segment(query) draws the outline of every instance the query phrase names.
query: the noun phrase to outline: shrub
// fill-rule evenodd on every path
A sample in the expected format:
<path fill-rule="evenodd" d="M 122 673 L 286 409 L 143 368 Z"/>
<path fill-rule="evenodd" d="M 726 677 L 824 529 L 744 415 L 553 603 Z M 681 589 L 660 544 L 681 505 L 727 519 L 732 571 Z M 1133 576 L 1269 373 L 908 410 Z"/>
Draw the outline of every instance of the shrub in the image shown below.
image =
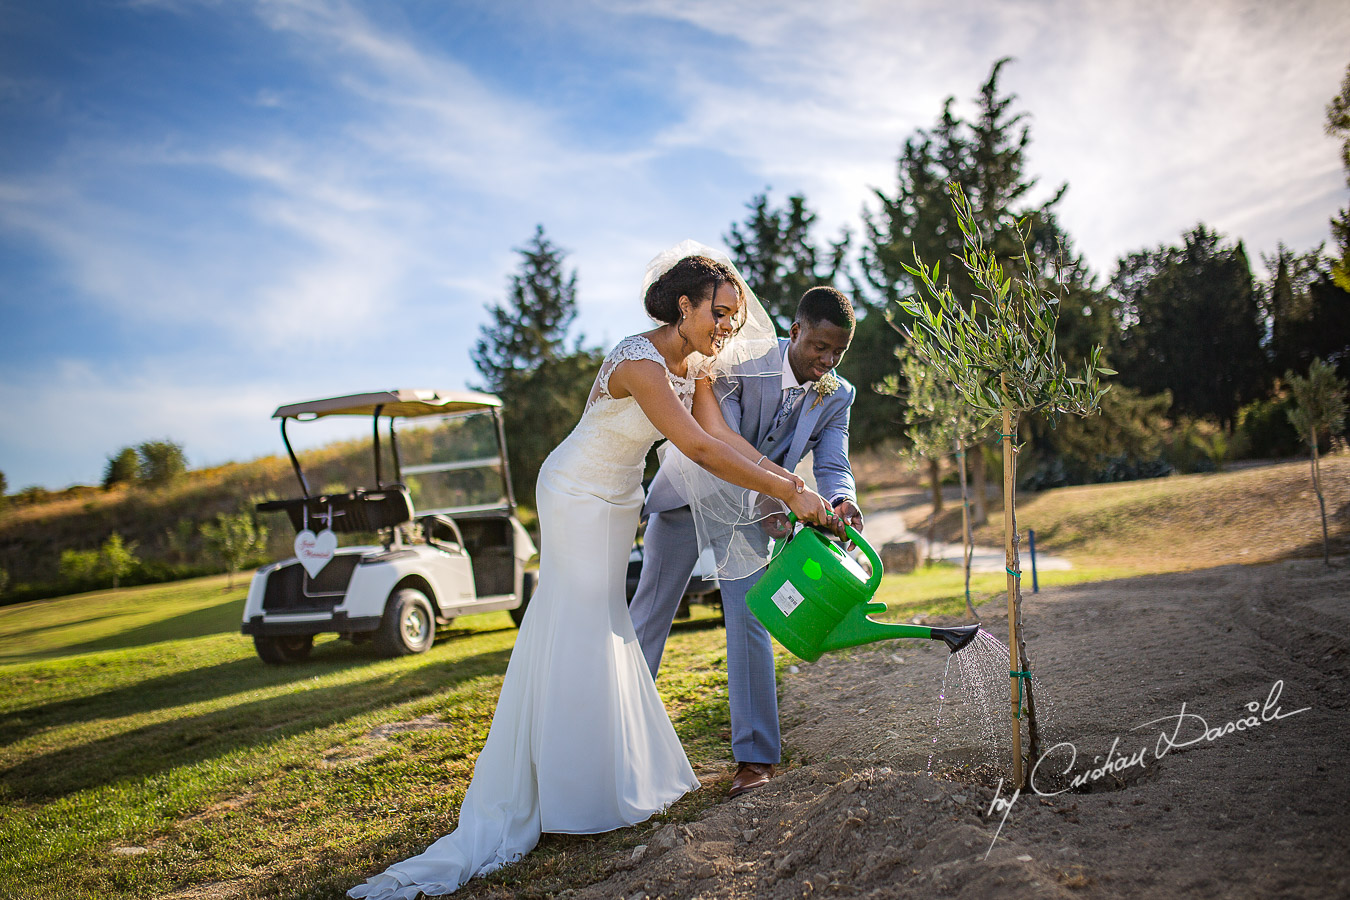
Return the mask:
<path fill-rule="evenodd" d="M 51 492 L 40 486 L 30 486 L 21 490 L 13 496 L 14 500 L 19 504 L 28 506 L 37 505 L 47 502 L 54 496 Z"/>
<path fill-rule="evenodd" d="M 138 478 L 143 484 L 152 487 L 163 487 L 171 484 L 180 478 L 186 471 L 187 465 L 182 446 L 170 440 L 147 441 L 139 445 L 136 451 L 139 457 Z"/>
<path fill-rule="evenodd" d="M 177 520 L 172 527 L 164 532 L 164 542 L 174 563 L 184 563 L 193 558 L 198 536 L 198 524 L 191 519 L 183 518 Z"/>
<path fill-rule="evenodd" d="M 1103 460 L 1101 466 L 1094 475 L 1093 481 L 1097 483 L 1117 482 L 1164 477 L 1173 473 L 1173 467 L 1161 456 L 1143 460 L 1122 455 Z"/>
<path fill-rule="evenodd" d="M 1090 462 L 1057 455 L 1037 460 L 1018 484 L 1020 489 L 1034 491 L 1087 483 L 1109 483 L 1163 477 L 1173 473 L 1173 466 L 1160 455 L 1145 460 L 1125 453 L 1112 456 L 1099 456 Z"/>
<path fill-rule="evenodd" d="M 1019 483 L 1019 489 L 1036 492 L 1083 482 L 1074 479 L 1063 457 L 1056 455 L 1040 461 L 1028 468 Z"/>
<path fill-rule="evenodd" d="M 121 580 L 133 570 L 139 562 L 134 552 L 135 544 L 126 544 L 119 533 L 114 532 L 105 541 L 98 554 L 99 574 L 111 578 L 113 588 L 117 588 Z"/>
<path fill-rule="evenodd" d="M 210 554 L 224 564 L 228 573 L 227 589 L 233 586 L 234 575 L 246 561 L 257 557 L 266 550 L 268 529 L 263 525 L 255 523 L 248 513 L 217 514 L 213 523 L 206 523 L 201 526 L 200 533 Z"/>
<path fill-rule="evenodd" d="M 1145 395 L 1124 386 L 1116 385 L 1102 398 L 1101 415 L 1087 418 L 1066 417 L 1052 427 L 1046 422 L 1029 422 L 1031 447 L 1023 452 L 1019 467 L 1028 473 L 1021 485 L 1036 490 L 1075 484 L 1122 481 L 1168 474 L 1172 469 L 1162 457 L 1165 439 L 1170 428 L 1165 414 L 1172 401 L 1169 393 Z"/>
<path fill-rule="evenodd" d="M 124 542 L 120 534 L 113 532 L 98 550 L 77 550 L 69 549 L 62 551 L 58 568 L 59 575 L 68 587 L 78 589 L 89 589 L 110 583 L 115 588 L 120 586 L 124 578 L 134 572 L 139 565 L 139 561 L 135 554 L 135 544 Z"/>
<path fill-rule="evenodd" d="M 1238 410 L 1232 443 L 1232 458 L 1268 459 L 1296 456 L 1300 449 L 1300 436 L 1289 422 L 1288 412 L 1292 407 L 1292 400 L 1285 391 L 1281 390 L 1271 398 L 1254 401 Z"/>
<path fill-rule="evenodd" d="M 1227 457 L 1228 437 L 1217 424 L 1200 419 L 1181 418 L 1174 426 L 1165 443 L 1164 458 L 1176 471 L 1186 474 L 1219 471 Z"/>
<path fill-rule="evenodd" d="M 102 483 L 102 487 L 106 490 L 120 483 L 132 483 L 138 479 L 140 467 L 140 460 L 135 449 L 131 447 L 125 447 L 116 454 L 109 457 L 104 472 Z"/>
<path fill-rule="evenodd" d="M 99 566 L 99 553 L 95 550 L 78 550 L 68 549 L 62 551 L 58 568 L 59 574 L 62 580 L 73 586 L 83 586 L 92 583 L 96 580 Z"/>

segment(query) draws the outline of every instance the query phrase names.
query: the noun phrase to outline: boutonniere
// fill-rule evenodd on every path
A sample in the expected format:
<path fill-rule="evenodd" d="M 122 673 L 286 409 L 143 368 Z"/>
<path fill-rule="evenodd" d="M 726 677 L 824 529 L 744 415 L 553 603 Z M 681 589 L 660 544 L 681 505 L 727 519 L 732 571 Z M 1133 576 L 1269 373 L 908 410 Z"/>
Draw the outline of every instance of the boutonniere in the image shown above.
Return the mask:
<path fill-rule="evenodd" d="M 827 397 L 834 393 L 840 387 L 840 382 L 837 376 L 832 372 L 828 372 L 816 382 L 814 386 L 814 390 L 817 395 L 809 409 L 813 409 Z"/>

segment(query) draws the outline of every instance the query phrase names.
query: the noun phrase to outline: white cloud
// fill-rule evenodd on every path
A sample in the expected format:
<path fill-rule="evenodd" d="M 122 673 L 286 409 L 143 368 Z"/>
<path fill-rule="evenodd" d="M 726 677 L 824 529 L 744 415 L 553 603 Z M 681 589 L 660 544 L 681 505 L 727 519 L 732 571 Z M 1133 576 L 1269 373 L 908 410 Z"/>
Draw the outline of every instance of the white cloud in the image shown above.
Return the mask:
<path fill-rule="evenodd" d="M 402 387 L 458 387 L 434 380 L 418 380 L 416 375 L 401 383 L 349 381 L 314 357 L 307 373 L 284 385 L 266 373 L 236 375 L 223 387 L 219 371 L 207 370 L 192 378 L 181 366 L 152 361 L 128 366 L 100 366 L 78 358 L 57 359 L 38 377 L 18 377 L 0 383 L 0 406 L 9 422 L 25 423 L 25 428 L 8 428 L 0 438 L 0 454 L 7 460 L 41 457 L 42 467 L 4 465 L 12 491 L 40 480 L 51 488 L 73 483 L 99 483 L 107 457 L 124 447 L 155 439 L 171 439 L 182 445 L 191 467 L 203 467 L 285 452 L 272 412 L 280 405 L 353 391 Z M 297 451 L 342 438 L 369 435 L 369 420 L 337 419 L 290 428 L 289 435 Z M 64 472 L 64 477 L 51 477 L 48 472 Z"/>
<path fill-rule="evenodd" d="M 671 89 L 688 94 L 689 119 L 673 123 L 662 138 L 672 144 L 723 145 L 784 192 L 803 190 L 827 227 L 855 222 L 869 185 L 890 189 L 900 142 L 916 128 L 932 126 L 944 97 L 954 92 L 964 113 L 996 57 L 1016 58 L 1003 72 L 1002 89 L 1019 95 L 1018 109 L 1032 114 L 1031 169 L 1047 192 L 1067 180 L 1071 190 L 1061 208 L 1066 225 L 1102 272 L 1126 251 L 1174 239 L 1200 218 L 1264 248 L 1278 240 L 1309 247 L 1327 234 L 1325 221 L 1346 197 L 1333 142 L 1321 134 L 1321 109 L 1338 85 L 1350 43 L 1350 21 L 1340 3 L 1180 2 L 1115 3 L 1030 0 L 992 4 L 924 2 L 832 4 L 767 0 L 728 7 L 722 2 L 655 1 L 617 4 L 620 9 L 681 20 L 740 44 L 726 69 L 690 62 Z M 1318 196 L 1326 215 L 1291 219 L 1270 208 L 1270 198 L 1291 195 L 1302 209 L 1310 190 Z"/>
<path fill-rule="evenodd" d="M 46 477 L 47 485 L 57 487 L 67 483 L 99 483 L 106 458 L 121 447 L 167 437 L 183 444 L 190 463 L 195 466 L 233 459 L 242 447 L 264 454 L 274 452 L 262 439 L 269 430 L 267 418 L 278 403 L 263 388 L 241 383 L 224 392 L 213 385 L 184 383 L 181 371 L 144 371 L 129 373 L 104 369 L 76 359 L 55 360 L 40 379 L 22 379 L 0 384 L 0 406 L 10 421 L 30 424 L 25 428 L 7 429 L 1 446 L 7 457 L 39 456 L 44 460 L 43 471 L 67 472 L 64 479 Z M 29 484 L 29 476 L 21 469 L 11 475 L 13 489 Z"/>
<path fill-rule="evenodd" d="M 280 91 L 264 88 L 257 91 L 253 97 L 253 102 L 259 107 L 275 109 L 279 109 L 287 105 L 284 95 Z"/>
<path fill-rule="evenodd" d="M 577 111 L 510 88 L 399 18 L 426 9 L 320 0 L 261 0 L 248 7 L 184 0 L 143 0 L 141 14 L 248 16 L 290 53 L 274 62 L 275 83 L 243 88 L 219 128 L 190 133 L 72 132 L 61 152 L 25 174 L 0 173 L 0 228 L 43 246 L 77 298 L 134 329 L 175 328 L 200 344 L 124 362 L 111 373 L 74 359 L 53 360 L 34 381 L 0 383 L 0 400 L 37 415 L 69 391 L 96 398 L 100 410 L 78 432 L 48 416 L 35 430 L 94 447 L 62 470 L 34 443 L 23 458 L 87 480 L 115 447 L 165 433 L 185 441 L 191 458 L 212 461 L 275 449 L 267 414 L 279 402 L 395 383 L 455 387 L 475 378 L 468 358 L 486 303 L 499 301 L 535 224 L 542 223 L 579 273 L 582 331 L 605 344 L 648 326 L 636 298 L 642 267 L 657 250 L 688 237 L 716 244 L 751 196 L 771 184 L 775 201 L 800 190 L 820 216 L 817 240 L 854 226 L 873 186 L 891 190 L 899 144 L 917 128 L 931 127 L 949 93 L 963 113 L 996 57 L 1015 56 L 1002 81 L 1031 116 L 1030 168 L 1047 191 L 1069 181 L 1061 218 L 1100 275 L 1124 252 L 1175 240 L 1199 220 L 1247 242 L 1254 263 L 1279 240 L 1303 250 L 1326 238 L 1326 219 L 1348 199 L 1333 142 L 1321 133 L 1322 108 L 1341 83 L 1350 24 L 1339 3 L 1220 0 L 1012 0 L 1000 3 L 657 0 L 575 2 L 541 11 L 523 3 L 517 42 L 576 34 L 579 70 L 594 43 L 642 48 L 622 61 L 634 91 L 598 116 L 591 96 L 585 121 L 620 120 L 639 102 L 671 111 L 665 123 L 595 133 L 577 125 Z M 0 95 L 55 115 L 62 85 L 5 74 Z"/>
<path fill-rule="evenodd" d="M 39 185 L 0 184 L 0 194 L 6 198 L 0 224 L 38 239 L 59 259 L 71 283 L 85 297 L 127 322 L 157 327 L 190 325 L 214 331 L 231 345 L 269 345 L 268 336 L 286 334 L 258 326 L 266 320 L 285 326 L 297 318 L 311 322 L 308 332 L 315 339 L 338 340 L 369 327 L 378 299 L 387 297 L 400 272 L 401 243 L 392 229 L 360 223 L 351 212 L 356 196 L 339 186 L 306 184 L 316 196 L 273 195 L 254 201 L 250 228 L 237 221 L 162 209 L 150 212 L 98 202 L 87 194 L 92 188 L 73 179 Z"/>

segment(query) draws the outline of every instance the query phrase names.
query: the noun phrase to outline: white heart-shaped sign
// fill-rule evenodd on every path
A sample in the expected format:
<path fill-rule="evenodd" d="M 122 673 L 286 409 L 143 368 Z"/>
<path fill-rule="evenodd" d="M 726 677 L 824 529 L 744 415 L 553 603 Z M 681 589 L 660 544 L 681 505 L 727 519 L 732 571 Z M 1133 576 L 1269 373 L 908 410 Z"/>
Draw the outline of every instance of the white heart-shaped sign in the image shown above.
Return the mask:
<path fill-rule="evenodd" d="M 330 529 L 326 529 L 316 534 L 307 528 L 297 534 L 294 545 L 296 557 L 312 579 L 328 564 L 334 555 L 337 545 L 336 534 Z"/>

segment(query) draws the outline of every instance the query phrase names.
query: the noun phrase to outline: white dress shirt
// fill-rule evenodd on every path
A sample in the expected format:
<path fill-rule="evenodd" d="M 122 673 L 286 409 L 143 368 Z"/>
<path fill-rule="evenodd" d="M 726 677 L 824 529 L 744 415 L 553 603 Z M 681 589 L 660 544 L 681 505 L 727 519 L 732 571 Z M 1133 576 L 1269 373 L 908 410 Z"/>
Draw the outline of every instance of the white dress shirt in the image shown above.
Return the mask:
<path fill-rule="evenodd" d="M 804 388 L 803 397 L 809 392 L 815 382 L 808 381 L 803 383 L 798 380 L 785 353 L 783 359 L 781 391 L 784 393 L 791 388 L 796 387 Z"/>

